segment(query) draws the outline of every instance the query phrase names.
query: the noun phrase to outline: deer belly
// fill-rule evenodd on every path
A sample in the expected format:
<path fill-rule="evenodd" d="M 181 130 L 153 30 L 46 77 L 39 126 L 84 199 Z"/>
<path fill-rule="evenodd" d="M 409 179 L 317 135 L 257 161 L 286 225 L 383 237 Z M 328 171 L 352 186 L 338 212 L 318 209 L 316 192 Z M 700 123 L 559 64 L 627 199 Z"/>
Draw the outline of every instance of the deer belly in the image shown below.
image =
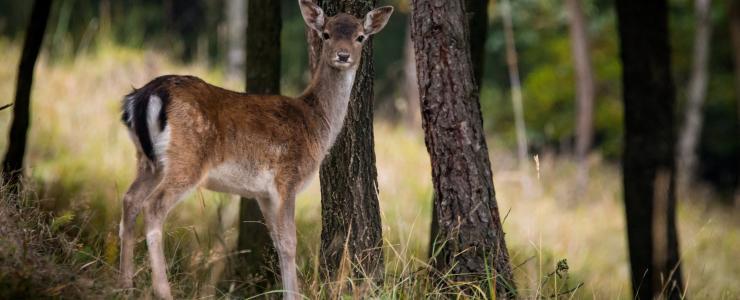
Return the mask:
<path fill-rule="evenodd" d="M 224 163 L 209 171 L 204 184 L 204 187 L 212 191 L 228 193 L 239 195 L 245 197 L 255 198 L 268 197 L 271 192 L 275 190 L 274 177 L 274 173 L 272 170 L 252 168 L 253 167 L 236 164 Z"/>

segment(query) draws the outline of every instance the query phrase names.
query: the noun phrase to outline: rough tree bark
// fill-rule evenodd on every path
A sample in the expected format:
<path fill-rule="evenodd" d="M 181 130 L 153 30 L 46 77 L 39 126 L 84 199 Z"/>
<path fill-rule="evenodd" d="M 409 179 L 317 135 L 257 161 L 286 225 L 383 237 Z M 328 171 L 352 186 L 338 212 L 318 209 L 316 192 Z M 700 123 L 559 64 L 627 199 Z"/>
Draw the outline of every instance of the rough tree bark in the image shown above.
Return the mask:
<path fill-rule="evenodd" d="M 357 72 L 344 126 L 331 150 L 322 163 L 320 170 L 322 214 L 322 223 L 320 263 L 325 276 L 330 279 L 345 279 L 336 277 L 345 276 L 365 278 L 378 282 L 382 280 L 383 272 L 382 233 L 378 199 L 377 174 L 375 163 L 373 124 L 373 86 L 374 70 L 372 56 L 372 40 L 368 40 L 362 52 L 361 62 Z M 317 3 L 329 17 L 343 11 L 361 18 L 375 6 L 375 0 L 321 0 Z M 308 30 L 309 46 L 309 57 L 311 68 L 315 70 L 321 48 L 321 41 L 315 32 Z M 345 273 L 350 265 L 352 266 L 351 274 Z"/>
<path fill-rule="evenodd" d="M 10 186 L 14 192 L 18 186 L 23 172 L 23 164 L 27 141 L 27 134 L 30 122 L 30 100 L 34 69 L 44 36 L 51 6 L 51 0 L 38 0 L 34 2 L 28 26 L 18 69 L 18 73 L 12 123 L 11 123 L 8 141 L 8 148 L 3 161 L 3 168 L 2 172 L 4 182 Z"/>
<path fill-rule="evenodd" d="M 496 274 L 496 296 L 506 298 L 514 296 L 514 292 L 511 269 L 494 191 L 487 146 L 484 136 L 482 120 L 468 42 L 469 33 L 462 0 L 439 1 L 429 0 L 412 0 L 412 31 L 415 48 L 422 112 L 422 123 L 425 133 L 425 141 L 432 163 L 432 174 L 435 196 L 435 208 L 441 245 L 432 263 L 441 274 L 450 271 L 453 280 L 480 281 L 485 279 L 488 267 L 492 266 Z"/>
<path fill-rule="evenodd" d="M 470 49 L 471 62 L 474 69 L 474 78 L 477 91 L 480 91 L 482 84 L 485 58 L 485 43 L 487 38 L 488 26 L 488 0 L 465 0 L 465 13 L 466 13 L 470 31 L 468 38 Z M 438 241 L 439 234 L 436 211 L 433 211 L 430 230 L 430 241 L 428 249 L 429 256 L 432 257 Z M 417 102 L 418 100 L 418 83 L 413 83 L 416 88 Z M 414 78 L 416 79 L 416 71 L 414 71 Z M 479 101 L 478 97 L 475 101 Z M 409 22 L 412 22 L 410 17 Z M 414 57 L 413 52 L 411 57 Z M 435 198 L 433 197 L 433 203 Z"/>
<path fill-rule="evenodd" d="M 678 178 L 681 187 L 691 183 L 695 174 L 698 160 L 697 151 L 703 121 L 702 110 L 706 95 L 708 80 L 708 70 L 711 34 L 711 0 L 695 0 L 695 25 L 692 73 L 689 83 L 687 101 L 683 125 L 680 135 L 678 151 Z"/>
<path fill-rule="evenodd" d="M 280 94 L 280 70 L 281 62 L 280 57 L 281 10 L 280 1 L 266 0 L 248 0 L 247 5 L 246 66 L 245 75 L 247 92 L 257 94 Z M 258 282 L 259 285 L 270 285 L 275 283 L 278 274 L 271 274 L 275 267 L 276 253 L 257 202 L 253 199 L 242 198 L 240 202 L 240 214 L 238 246 L 238 250 L 250 250 L 240 255 L 244 266 L 240 265 L 240 272 L 245 272 L 252 275 L 257 274 L 266 275 L 263 282 Z"/>
<path fill-rule="evenodd" d="M 569 17 L 571 48 L 576 74 L 576 101 L 577 105 L 576 120 L 576 159 L 578 164 L 577 185 L 577 191 L 583 191 L 587 185 L 588 179 L 588 164 L 587 157 L 592 144 L 593 134 L 594 81 L 589 45 L 589 40 L 581 0 L 566 0 L 566 7 Z"/>
<path fill-rule="evenodd" d="M 640 299 L 662 298 L 679 299 L 683 290 L 675 216 L 676 200 L 675 196 L 674 113 L 675 92 L 671 72 L 670 52 L 668 38 L 667 0 L 645 1 L 619 0 L 616 3 L 621 56 L 623 66 L 624 128 L 623 178 L 625 207 L 633 289 L 634 297 Z"/>

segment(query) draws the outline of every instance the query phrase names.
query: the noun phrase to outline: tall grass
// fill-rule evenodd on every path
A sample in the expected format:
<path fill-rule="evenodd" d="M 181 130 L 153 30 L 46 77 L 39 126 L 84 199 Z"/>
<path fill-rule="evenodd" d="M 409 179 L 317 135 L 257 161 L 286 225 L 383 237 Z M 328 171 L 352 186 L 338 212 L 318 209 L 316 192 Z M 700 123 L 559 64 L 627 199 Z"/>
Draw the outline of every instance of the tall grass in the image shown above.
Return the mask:
<path fill-rule="evenodd" d="M 226 81 L 219 70 L 208 69 L 205 65 L 179 65 L 153 50 L 135 50 L 102 44 L 97 52 L 51 64 L 43 55 L 37 68 L 32 99 L 32 119 L 27 164 L 38 210 L 50 212 L 51 217 L 43 223 L 62 232 L 74 233 L 76 246 L 66 255 L 87 257 L 85 269 L 114 286 L 117 269 L 120 198 L 133 177 L 134 149 L 119 120 L 120 98 L 134 86 L 141 86 L 155 76 L 168 73 L 197 75 L 212 83 L 235 89 L 242 88 L 238 82 Z M 613 163 L 601 161 L 597 155 L 591 158 L 592 174 L 587 192 L 576 197 L 573 193 L 575 166 L 568 158 L 541 152 L 527 175 L 519 173 L 513 154 L 500 146 L 494 133 L 489 139 L 495 185 L 519 293 L 525 298 L 557 297 L 622 299 L 630 297 L 628 261 L 619 169 Z M 457 290 L 444 290 L 429 279 L 426 262 L 430 226 L 432 190 L 429 161 L 420 130 L 401 128 L 379 119 L 375 123 L 376 151 L 386 266 L 385 279 L 381 284 L 361 291 L 372 297 L 401 299 L 442 296 Z M 234 264 L 238 203 L 234 197 L 198 190 L 172 211 L 166 225 L 166 248 L 173 290 L 178 298 L 221 297 L 249 289 L 249 282 L 227 280 L 230 266 Z M 736 208 L 716 207 L 710 192 L 695 189 L 681 197 L 678 213 L 680 243 L 688 296 L 694 298 L 740 298 L 740 266 L 737 255 L 740 244 L 740 228 Z M 296 213 L 298 228 L 298 264 L 304 294 L 309 298 L 329 296 L 329 284 L 318 279 L 318 251 L 321 226 L 318 178 L 299 196 Z M 18 44 L 0 39 L 0 104 L 11 102 L 15 81 L 15 68 L 19 53 Z M 112 296 L 128 292 L 136 296 L 148 295 L 149 278 L 145 242 L 137 245 L 137 290 L 121 291 L 112 286 L 104 291 Z M 0 115 L 0 131 L 7 132 L 10 113 L 4 110 Z M 60 259 L 60 264 L 79 269 L 76 263 Z M 531 184 L 522 185 L 522 175 L 530 176 Z M 0 139 L 0 146 L 4 148 L 7 142 Z"/>

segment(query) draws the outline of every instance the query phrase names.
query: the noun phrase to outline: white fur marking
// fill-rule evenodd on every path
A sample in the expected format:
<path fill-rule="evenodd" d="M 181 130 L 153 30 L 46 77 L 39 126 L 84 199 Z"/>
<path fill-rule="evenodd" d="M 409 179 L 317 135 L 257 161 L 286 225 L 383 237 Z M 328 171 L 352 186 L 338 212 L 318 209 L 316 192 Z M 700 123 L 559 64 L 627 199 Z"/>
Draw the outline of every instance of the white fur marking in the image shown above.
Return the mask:
<path fill-rule="evenodd" d="M 162 108 L 162 101 L 160 97 L 156 95 L 151 95 L 149 101 L 147 109 L 147 125 L 150 135 L 155 156 L 159 161 L 162 166 L 165 166 L 167 161 L 166 153 L 170 140 L 171 135 L 170 126 L 165 126 L 164 130 L 160 130 L 159 126 L 160 122 L 159 118 Z"/>
<path fill-rule="evenodd" d="M 224 163 L 210 170 L 207 176 L 205 187 L 213 191 L 230 193 L 248 197 L 264 197 L 268 196 L 272 193 L 276 193 L 275 180 L 275 174 L 273 170 L 264 169 L 260 169 L 231 162 Z"/>
<path fill-rule="evenodd" d="M 124 228 L 124 224 L 122 219 L 119 224 L 119 238 L 122 239 L 123 239 Z"/>
<path fill-rule="evenodd" d="M 372 30 L 373 26 L 373 19 L 375 13 L 376 13 L 374 10 L 369 12 L 368 13 L 365 18 L 363 25 L 363 28 L 366 33 L 370 34 Z"/>
<path fill-rule="evenodd" d="M 147 110 L 147 124 L 151 138 L 154 140 L 157 135 L 158 135 L 160 131 L 159 126 L 159 115 L 161 111 L 162 107 L 162 102 L 161 98 L 156 95 L 151 95 L 149 99 Z"/>
<path fill-rule="evenodd" d="M 336 99 L 338 99 L 337 104 L 333 104 L 328 116 L 330 127 L 329 138 L 326 151 L 328 152 L 334 143 L 338 134 L 341 131 L 347 112 L 349 100 L 354 82 L 356 71 L 356 69 L 345 71 L 342 78 L 338 83 L 337 88 Z"/>
<path fill-rule="evenodd" d="M 150 230 L 152 231 L 148 231 L 146 235 L 147 239 L 147 242 L 148 246 L 152 246 L 151 245 L 149 242 L 153 239 L 158 236 L 161 237 L 162 234 L 160 230 Z"/>
<path fill-rule="evenodd" d="M 155 138 L 153 138 L 153 146 L 155 155 L 158 159 L 162 166 L 166 166 L 167 160 L 167 154 L 166 152 L 168 148 L 170 142 L 171 134 L 170 126 L 166 126 L 164 130 Z"/>

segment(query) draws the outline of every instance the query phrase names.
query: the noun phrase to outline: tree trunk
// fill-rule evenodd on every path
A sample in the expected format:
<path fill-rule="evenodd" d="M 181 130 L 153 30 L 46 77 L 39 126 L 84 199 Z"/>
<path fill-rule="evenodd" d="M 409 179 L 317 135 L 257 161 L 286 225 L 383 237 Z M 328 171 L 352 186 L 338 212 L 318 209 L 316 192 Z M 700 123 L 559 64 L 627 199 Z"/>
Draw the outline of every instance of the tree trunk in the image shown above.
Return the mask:
<path fill-rule="evenodd" d="M 36 0 L 33 5 L 30 19 L 28 25 L 18 70 L 13 118 L 10 128 L 8 143 L 8 148 L 3 161 L 3 181 L 10 186 L 12 191 L 16 191 L 23 172 L 23 164 L 27 140 L 27 134 L 30 122 L 30 100 L 34 69 L 44 36 L 51 6 L 51 0 Z"/>
<path fill-rule="evenodd" d="M 488 30 L 488 6 L 489 0 L 465 0 L 465 11 L 468 18 L 470 53 L 473 66 L 475 83 L 479 91 L 482 86 L 483 74 L 485 59 L 485 44 L 487 40 Z"/>
<path fill-rule="evenodd" d="M 227 60 L 226 73 L 229 78 L 241 78 L 244 73 L 245 57 L 245 51 L 246 17 L 247 11 L 246 4 L 247 0 L 227 0 L 225 4 L 225 12 L 227 24 L 228 37 Z"/>
<path fill-rule="evenodd" d="M 592 145 L 593 133 L 594 82 L 589 46 L 589 41 L 587 31 L 585 18 L 580 0 L 566 0 L 566 7 L 569 17 L 571 48 L 576 74 L 576 101 L 577 105 L 576 124 L 576 159 L 578 164 L 577 185 L 577 191 L 583 192 L 588 183 L 588 164 L 587 157 Z"/>
<path fill-rule="evenodd" d="M 246 68 L 245 75 L 247 92 L 257 94 L 280 94 L 280 70 L 281 62 L 280 57 L 281 10 L 280 1 L 266 0 L 247 0 Z M 264 281 L 258 282 L 258 292 L 276 282 L 276 274 L 271 274 L 273 270 L 277 270 L 275 262 L 276 253 L 257 202 L 253 199 L 242 198 L 240 205 L 240 215 L 238 249 L 251 251 L 241 255 L 243 263 L 240 268 L 244 275 L 265 275 Z"/>
<path fill-rule="evenodd" d="M 441 241 L 437 256 L 432 261 L 435 268 L 442 274 L 450 273 L 452 281 L 479 281 L 484 286 L 489 265 L 493 265 L 496 275 L 496 296 L 506 298 L 514 296 L 512 275 L 493 186 L 487 146 L 484 136 L 482 120 L 468 42 L 468 31 L 462 0 L 439 1 L 427 0 L 412 0 L 412 31 L 415 48 L 422 112 L 422 123 L 425 133 L 425 141 L 431 160 L 438 228 Z"/>
<path fill-rule="evenodd" d="M 730 19 L 729 24 L 733 50 L 734 55 L 733 56 L 735 68 L 735 78 L 736 100 L 737 118 L 740 120 L 740 1 L 729 1 L 729 17 Z M 740 181 L 738 181 L 738 186 L 736 186 L 735 195 L 735 205 L 740 205 Z M 740 127 L 740 122 L 735 123 Z M 740 171 L 740 164 L 738 168 Z M 739 127 L 737 131 L 740 131 Z"/>
<path fill-rule="evenodd" d="M 366 42 L 351 94 L 347 115 L 344 126 L 335 143 L 322 163 L 320 170 L 322 214 L 322 231 L 321 236 L 320 263 L 325 276 L 330 280 L 342 280 L 344 276 L 366 278 L 377 283 L 382 281 L 383 275 L 382 233 L 378 199 L 377 174 L 375 163 L 373 124 L 373 86 L 374 70 L 372 56 L 372 40 Z M 336 1 L 322 0 L 317 2 L 329 17 L 343 11 L 361 18 L 375 6 L 375 0 L 342 0 Z M 318 55 L 321 50 L 321 39 L 312 31 L 308 31 L 309 43 L 309 55 L 313 71 L 318 63 Z M 352 266 L 351 272 L 345 268 Z"/>
<path fill-rule="evenodd" d="M 264 0 L 248 0 L 247 34 L 246 73 L 246 90 L 252 93 L 265 94 L 280 94 L 280 71 L 281 63 L 280 58 L 281 50 L 280 38 L 282 20 L 281 15 L 281 8 L 280 1 Z"/>
<path fill-rule="evenodd" d="M 468 40 L 470 48 L 471 62 L 474 69 L 474 77 L 476 85 L 477 95 L 480 95 L 480 90 L 482 87 L 484 65 L 485 43 L 487 36 L 488 14 L 487 10 L 488 4 L 488 0 L 465 0 L 465 12 L 467 16 L 470 32 L 468 35 Z M 434 251 L 437 247 L 436 243 L 441 241 L 437 240 L 439 234 L 436 211 L 433 211 L 430 232 L 430 242 L 428 252 L 430 257 L 434 257 Z M 414 83 L 414 86 L 417 87 L 417 102 L 418 100 L 418 83 Z M 477 96 L 476 101 L 481 100 Z M 433 197 L 433 203 L 435 198 Z"/>
<path fill-rule="evenodd" d="M 684 121 L 680 137 L 678 151 L 678 177 L 680 186 L 685 186 L 693 181 L 698 160 L 696 151 L 698 146 L 703 121 L 702 110 L 706 95 L 708 80 L 708 70 L 711 34 L 711 19 L 710 14 L 711 4 L 711 0 L 695 0 L 695 29 L 692 74 L 689 82 L 687 102 Z"/>
<path fill-rule="evenodd" d="M 623 72 L 622 76 L 624 104 L 624 151 L 622 160 L 625 207 L 634 298 L 649 299 L 656 297 L 678 299 L 683 290 L 675 215 L 676 201 L 675 197 L 674 112 L 675 92 L 671 73 L 670 52 L 668 38 L 667 0 L 643 2 L 627 0 L 618 0 L 616 5 Z"/>
<path fill-rule="evenodd" d="M 409 18 L 404 45 L 404 91 L 406 102 L 405 120 L 408 127 L 415 129 L 421 127 L 421 119 L 419 103 L 419 95 L 418 82 L 416 72 L 415 58 L 413 44 L 411 37 L 411 22 Z"/>
<path fill-rule="evenodd" d="M 523 109 L 523 104 L 521 90 L 521 85 L 518 66 L 518 61 L 515 43 L 513 25 L 511 14 L 511 7 L 508 0 L 503 0 L 501 10 L 504 28 L 506 49 L 506 58 L 509 74 L 511 86 L 512 101 L 514 110 L 515 123 L 517 140 L 519 165 L 522 170 L 526 170 L 528 162 L 528 149 Z"/>
<path fill-rule="evenodd" d="M 202 31 L 200 29 L 204 26 L 205 14 L 205 6 L 203 0 L 171 0 L 165 3 L 166 10 L 168 9 L 170 25 L 182 46 L 181 59 L 187 63 L 193 60 L 197 51 L 198 37 Z"/>

